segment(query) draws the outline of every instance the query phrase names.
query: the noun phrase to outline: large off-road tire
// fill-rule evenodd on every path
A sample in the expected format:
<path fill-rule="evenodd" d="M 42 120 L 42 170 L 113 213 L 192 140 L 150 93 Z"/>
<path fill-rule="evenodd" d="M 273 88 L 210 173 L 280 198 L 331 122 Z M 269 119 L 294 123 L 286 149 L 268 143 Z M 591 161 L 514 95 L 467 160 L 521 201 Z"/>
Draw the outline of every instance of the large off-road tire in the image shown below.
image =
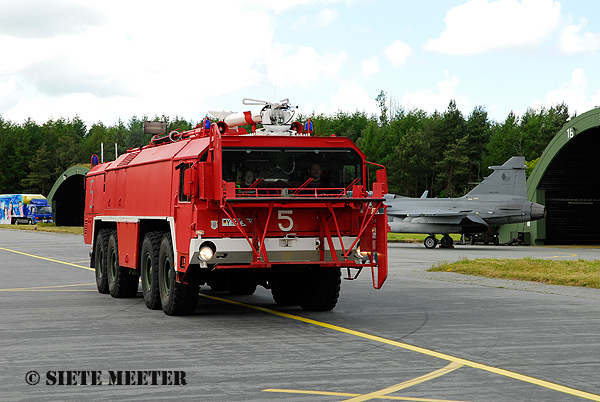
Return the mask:
<path fill-rule="evenodd" d="M 165 234 L 162 239 L 159 250 L 159 274 L 158 283 L 162 309 L 168 315 L 189 315 L 194 313 L 197 307 L 198 299 L 199 285 L 197 281 L 190 278 L 188 284 L 177 282 L 174 261 L 175 263 L 172 240 L 170 234 Z"/>
<path fill-rule="evenodd" d="M 109 293 L 107 278 L 107 251 L 110 232 L 109 230 L 104 229 L 99 231 L 96 240 L 94 252 L 94 261 L 95 273 L 97 288 L 99 293 L 105 294 Z"/>
<path fill-rule="evenodd" d="M 308 311 L 330 311 L 336 306 L 339 296 L 341 286 L 341 273 L 340 268 L 325 268 L 321 267 L 310 270 L 306 275 L 306 280 L 304 288 L 302 292 L 300 303 L 301 308 Z"/>
<path fill-rule="evenodd" d="M 269 281 L 271 288 L 271 294 L 276 304 L 283 306 L 295 306 L 300 304 L 302 295 L 303 283 L 299 274 L 283 274 L 277 277 L 276 277 Z"/>
<path fill-rule="evenodd" d="M 142 245 L 140 259 L 141 281 L 142 291 L 145 304 L 149 309 L 157 310 L 162 308 L 159 290 L 158 280 L 159 276 L 159 256 L 160 246 L 163 234 L 162 232 L 149 232 L 144 238 Z"/>
<path fill-rule="evenodd" d="M 139 273 L 135 270 L 128 268 L 119 266 L 119 259 L 117 231 L 113 230 L 110 234 L 108 242 L 107 255 L 107 275 L 109 291 L 112 297 L 119 298 L 125 298 L 138 296 L 137 295 L 139 280 Z"/>

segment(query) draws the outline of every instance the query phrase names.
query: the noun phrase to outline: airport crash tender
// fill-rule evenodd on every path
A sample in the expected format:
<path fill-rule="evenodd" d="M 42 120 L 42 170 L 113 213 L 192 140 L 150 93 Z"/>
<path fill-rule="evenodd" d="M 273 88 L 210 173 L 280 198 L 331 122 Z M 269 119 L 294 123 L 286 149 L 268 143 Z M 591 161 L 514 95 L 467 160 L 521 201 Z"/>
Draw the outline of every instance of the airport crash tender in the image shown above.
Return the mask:
<path fill-rule="evenodd" d="M 259 284 L 270 289 L 275 302 L 282 305 L 298 305 L 308 311 L 326 311 L 334 308 L 339 297 L 341 271 L 346 279 L 355 279 L 364 267 L 371 268 L 374 288 L 379 289 L 387 278 L 387 220 L 384 196 L 387 192 L 386 168 L 367 161 L 365 155 L 346 137 L 312 137 L 312 122 L 302 123 L 292 121 L 295 111 L 287 99 L 274 103 L 244 98 L 244 104 L 262 106 L 258 112 L 210 112 L 222 120 L 214 123 L 207 118 L 192 130 L 166 132 L 166 123 L 145 123 L 145 131 L 154 135 L 149 145 L 130 150 L 113 161 L 93 166 L 86 178 L 86 197 L 84 229 L 85 243 L 91 245 L 91 265 L 95 270 L 98 291 L 117 297 L 136 297 L 140 275 L 144 302 L 149 309 L 162 309 L 168 315 L 192 314 L 197 308 L 199 286 L 206 284 L 214 290 L 225 290 L 233 294 L 253 294 Z M 368 183 L 373 170 L 375 181 Z M 249 133 L 242 125 L 250 125 Z"/>

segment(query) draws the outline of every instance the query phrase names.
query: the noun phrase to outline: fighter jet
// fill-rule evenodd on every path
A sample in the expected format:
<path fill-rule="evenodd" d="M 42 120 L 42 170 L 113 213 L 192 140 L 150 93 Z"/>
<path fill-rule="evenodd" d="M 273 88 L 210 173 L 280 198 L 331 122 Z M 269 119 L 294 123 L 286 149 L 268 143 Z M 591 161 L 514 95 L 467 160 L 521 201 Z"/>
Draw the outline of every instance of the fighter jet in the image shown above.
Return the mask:
<path fill-rule="evenodd" d="M 453 246 L 453 239 L 448 235 L 452 233 L 471 234 L 487 232 L 490 226 L 531 221 L 544 218 L 546 214 L 545 206 L 527 200 L 525 157 L 514 156 L 501 166 L 491 166 L 494 172 L 463 197 L 434 199 L 426 198 L 427 192 L 420 198 L 411 198 L 390 194 L 385 195 L 387 208 L 388 222 L 392 232 L 401 233 L 422 233 L 430 235 L 423 241 L 426 248 L 435 248 L 438 243 L 436 234 L 443 235 L 439 247 L 449 248 Z"/>

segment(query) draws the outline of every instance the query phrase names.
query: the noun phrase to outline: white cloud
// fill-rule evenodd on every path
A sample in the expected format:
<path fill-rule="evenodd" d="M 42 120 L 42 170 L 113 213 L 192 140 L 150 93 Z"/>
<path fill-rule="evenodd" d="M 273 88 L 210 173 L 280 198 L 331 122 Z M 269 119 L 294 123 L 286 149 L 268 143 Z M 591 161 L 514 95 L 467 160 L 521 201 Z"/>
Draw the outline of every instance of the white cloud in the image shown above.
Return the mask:
<path fill-rule="evenodd" d="M 364 88 L 356 83 L 348 83 L 341 86 L 337 92 L 338 93 L 332 95 L 332 105 L 334 110 L 344 110 L 349 112 L 360 111 L 364 111 L 368 114 L 379 113 L 379 109 L 375 100 L 375 97 L 370 95 Z"/>
<path fill-rule="evenodd" d="M 208 110 L 205 100 L 234 93 L 250 94 L 252 88 L 273 86 L 288 90 L 309 89 L 319 81 L 336 79 L 348 55 L 342 50 L 322 53 L 310 46 L 290 46 L 274 42 L 274 19 L 278 13 L 300 4 L 302 0 L 287 2 L 284 6 L 261 0 L 229 0 L 221 2 L 191 2 L 174 0 L 166 7 L 164 2 L 149 0 L 141 8 L 138 3 L 109 0 L 98 3 L 59 0 L 58 7 L 40 6 L 42 10 L 58 12 L 71 4 L 75 5 L 68 15 L 75 19 L 81 15 L 83 23 L 75 29 L 66 29 L 59 24 L 49 23 L 44 27 L 32 27 L 33 20 L 19 32 L 16 25 L 11 30 L 0 28 L 0 46 L 3 50 L 0 74 L 0 116 L 17 121 L 32 117 L 42 120 L 52 117 L 87 115 L 86 109 L 94 108 L 90 116 L 115 116 L 104 121 L 110 125 L 120 116 L 168 114 L 197 118 Z M 338 18 L 337 10 L 324 9 L 318 19 L 324 24 L 330 24 Z M 11 0 L 10 5 L 18 12 L 21 2 Z M 7 2 L 0 6 L 5 11 Z"/>
<path fill-rule="evenodd" d="M 250 8 L 241 1 L 233 8 L 231 2 L 183 2 L 175 0 L 166 7 L 163 2 L 146 2 L 142 8 L 136 3 L 107 1 L 93 4 L 101 10 L 113 8 L 119 12 L 106 13 L 105 18 L 75 30 L 58 30 L 51 24 L 43 30 L 37 28 L 30 34 L 26 29 L 22 32 L 0 35 L 0 46 L 4 50 L 0 68 L 0 88 L 9 90 L 0 92 L 0 114 L 5 118 L 18 121 L 31 116 L 39 120 L 60 116 L 71 117 L 93 107 L 96 113 L 116 116 L 105 121 L 109 125 L 119 116 L 129 116 L 141 113 L 171 113 L 192 117 L 204 111 L 202 100 L 257 85 L 266 81 L 266 69 L 262 64 L 273 49 L 272 11 Z M 73 9 L 86 17 L 90 12 L 84 6 Z M 218 18 L 202 18 L 210 15 L 227 15 L 226 21 Z M 248 21 L 262 21 L 248 29 Z"/>
<path fill-rule="evenodd" d="M 392 63 L 393 67 L 398 67 L 404 64 L 407 60 L 411 54 L 411 50 L 410 46 L 396 39 L 390 46 L 385 49 L 385 54 Z"/>
<path fill-rule="evenodd" d="M 380 70 L 377 58 L 378 57 L 374 57 L 370 59 L 362 60 L 362 64 L 361 71 L 363 75 L 363 76 L 367 77 L 371 76 L 380 72 Z"/>
<path fill-rule="evenodd" d="M 446 110 L 451 100 L 455 100 L 459 109 L 464 110 L 468 103 L 465 97 L 457 94 L 456 88 L 458 85 L 458 77 L 449 75 L 451 74 L 446 70 L 444 80 L 437 83 L 437 92 L 430 89 L 421 90 L 414 93 L 409 93 L 404 96 L 401 101 L 402 106 L 409 109 L 416 108 L 422 109 L 430 113 L 437 111 L 442 111 Z"/>
<path fill-rule="evenodd" d="M 90 27 L 100 25 L 105 19 L 105 14 L 85 4 L 78 4 L 71 1 L 55 0 L 51 2 L 43 0 L 30 0 L 26 1 L 16 0 L 3 0 L 0 4 L 0 34 L 21 38 L 45 38 L 82 32 Z"/>
<path fill-rule="evenodd" d="M 425 46 L 426 50 L 435 51 L 451 54 L 477 54 L 489 52 L 510 50 L 525 52 L 533 52 L 550 39 L 559 28 L 561 23 L 561 11 L 560 4 L 551 0 L 499 0 L 495 1 L 481 0 L 472 0 L 464 4 L 450 9 L 445 18 L 446 28 L 439 38 L 429 40 Z"/>
<path fill-rule="evenodd" d="M 326 8 L 326 9 L 321 10 L 317 16 L 317 21 L 320 26 L 329 26 L 333 24 L 337 19 L 339 16 L 339 11 L 334 9 L 330 9 Z"/>
<path fill-rule="evenodd" d="M 296 87 L 307 89 L 320 80 L 335 78 L 340 70 L 346 58 L 346 54 L 342 52 L 319 54 L 313 47 L 301 47 L 294 51 L 290 46 L 275 46 L 268 56 L 268 61 L 267 75 L 272 84 L 283 89 L 292 89 Z"/>
<path fill-rule="evenodd" d="M 348 82 L 339 87 L 336 93 L 332 94 L 330 104 L 322 102 L 316 107 L 311 103 L 306 104 L 301 108 L 303 114 L 309 114 L 314 111 L 316 114 L 333 115 L 340 111 L 344 111 L 349 113 L 353 113 L 357 111 L 364 112 L 368 115 L 379 115 L 379 109 L 375 99 L 375 95 L 370 95 L 365 88 L 355 82 Z"/>
<path fill-rule="evenodd" d="M 544 103 L 537 100 L 533 102 L 531 106 L 538 109 L 543 105 L 548 107 L 565 102 L 569 107 L 569 111 L 572 115 L 573 113 L 581 114 L 594 108 L 600 106 L 600 75 L 594 84 L 589 83 L 585 71 L 580 68 L 576 68 L 572 73 L 570 79 L 556 89 L 550 90 L 547 94 Z"/>
<path fill-rule="evenodd" d="M 566 53 L 576 53 L 595 52 L 600 49 L 600 33 L 580 32 L 587 24 L 587 20 L 583 19 L 580 25 L 568 25 L 563 31 L 559 41 L 559 48 Z"/>

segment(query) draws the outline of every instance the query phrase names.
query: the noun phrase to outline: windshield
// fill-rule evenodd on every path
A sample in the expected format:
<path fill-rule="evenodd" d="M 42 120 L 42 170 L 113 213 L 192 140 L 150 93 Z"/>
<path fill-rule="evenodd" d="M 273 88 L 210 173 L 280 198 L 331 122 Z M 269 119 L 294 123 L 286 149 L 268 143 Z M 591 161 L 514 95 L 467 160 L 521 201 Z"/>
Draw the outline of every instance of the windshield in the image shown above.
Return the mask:
<path fill-rule="evenodd" d="M 52 210 L 51 206 L 45 206 L 41 207 L 37 207 L 37 214 L 52 214 Z"/>
<path fill-rule="evenodd" d="M 342 148 L 304 149 L 295 148 L 289 149 L 265 148 L 224 148 L 223 153 L 223 179 L 232 182 L 236 182 L 238 187 L 249 187 L 254 183 L 254 187 L 298 188 L 302 186 L 311 187 L 334 188 L 348 188 L 353 184 L 362 184 L 362 158 L 355 150 Z"/>

